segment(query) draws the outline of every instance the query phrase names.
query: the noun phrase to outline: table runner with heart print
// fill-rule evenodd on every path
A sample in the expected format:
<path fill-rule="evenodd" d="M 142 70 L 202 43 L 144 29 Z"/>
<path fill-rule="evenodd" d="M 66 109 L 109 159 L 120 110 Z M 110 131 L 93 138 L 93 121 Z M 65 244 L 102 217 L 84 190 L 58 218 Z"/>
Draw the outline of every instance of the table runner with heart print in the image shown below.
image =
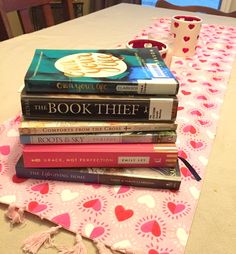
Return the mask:
<path fill-rule="evenodd" d="M 0 202 L 8 204 L 14 202 L 19 206 L 25 206 L 28 212 L 47 219 L 62 226 L 72 232 L 78 232 L 87 238 L 99 240 L 110 246 L 140 250 L 144 253 L 171 253 L 180 254 L 184 251 L 202 183 L 194 180 L 185 166 L 181 163 L 182 182 L 180 190 L 176 192 L 165 190 L 146 189 L 124 186 L 111 186 L 25 179 L 20 179 L 15 176 L 14 166 L 21 153 L 18 132 L 19 116 L 0 125 Z M 178 141 L 179 155 L 189 160 L 199 174 L 203 176 L 215 134 L 220 109 L 235 55 L 236 50 L 236 28 L 216 25 L 203 25 L 201 32 L 199 44 L 196 55 L 191 58 L 173 58 L 171 69 L 180 82 L 178 115 L 177 119 L 178 127 Z M 156 19 L 151 26 L 140 33 L 137 37 L 145 36 L 149 33 L 155 33 L 166 39 L 169 31 L 170 18 Z"/>

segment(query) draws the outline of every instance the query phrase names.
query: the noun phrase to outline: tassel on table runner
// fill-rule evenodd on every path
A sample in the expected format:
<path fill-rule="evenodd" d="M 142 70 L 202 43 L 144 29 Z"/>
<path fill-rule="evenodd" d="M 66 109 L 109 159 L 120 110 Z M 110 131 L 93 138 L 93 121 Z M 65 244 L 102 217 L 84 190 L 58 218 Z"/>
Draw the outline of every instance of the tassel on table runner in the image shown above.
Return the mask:
<path fill-rule="evenodd" d="M 111 249 L 114 251 L 118 251 L 125 254 L 145 254 L 144 252 L 136 250 L 131 248 L 127 248 L 117 247 L 112 246 Z"/>
<path fill-rule="evenodd" d="M 106 247 L 101 241 L 98 241 L 94 240 L 94 243 L 98 251 L 98 254 L 113 254 L 113 252 Z"/>
<path fill-rule="evenodd" d="M 24 210 L 26 209 L 22 208 L 17 208 L 15 204 L 13 203 L 11 203 L 8 208 L 7 213 L 6 211 L 5 216 L 9 219 L 12 226 L 15 224 L 19 224 L 23 223 L 25 218 L 24 217 Z"/>
<path fill-rule="evenodd" d="M 87 254 L 87 250 L 82 240 L 82 238 L 80 234 L 76 234 L 75 240 L 75 244 L 74 246 L 70 248 L 63 246 L 55 246 L 59 252 L 57 253 L 64 254 Z"/>
<path fill-rule="evenodd" d="M 24 252 L 32 254 L 36 254 L 42 245 L 47 244 L 49 245 L 46 247 L 50 247 L 53 246 L 54 248 L 54 244 L 52 242 L 52 236 L 56 234 L 61 227 L 62 226 L 54 226 L 56 227 L 52 227 L 48 230 L 40 233 L 36 233 L 36 234 L 31 236 L 23 242 L 22 249 Z"/>

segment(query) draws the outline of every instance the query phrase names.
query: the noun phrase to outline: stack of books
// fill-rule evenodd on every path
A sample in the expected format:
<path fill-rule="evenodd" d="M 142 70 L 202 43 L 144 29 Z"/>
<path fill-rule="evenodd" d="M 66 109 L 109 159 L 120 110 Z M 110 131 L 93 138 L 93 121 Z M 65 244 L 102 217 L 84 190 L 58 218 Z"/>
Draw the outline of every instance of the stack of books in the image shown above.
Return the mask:
<path fill-rule="evenodd" d="M 178 100 L 176 96 L 179 86 L 178 82 L 160 57 L 158 50 L 154 48 L 130 49 L 76 50 L 54 50 L 40 49 L 36 51 L 25 77 L 25 86 L 21 93 L 21 102 L 23 119 L 19 127 L 20 140 L 23 145 L 23 154 L 16 166 L 16 173 L 18 177 L 95 183 L 128 185 L 157 188 L 179 189 L 181 180 L 178 164 L 178 154 L 176 146 L 176 131 L 177 125 L 175 121 L 177 113 Z"/>

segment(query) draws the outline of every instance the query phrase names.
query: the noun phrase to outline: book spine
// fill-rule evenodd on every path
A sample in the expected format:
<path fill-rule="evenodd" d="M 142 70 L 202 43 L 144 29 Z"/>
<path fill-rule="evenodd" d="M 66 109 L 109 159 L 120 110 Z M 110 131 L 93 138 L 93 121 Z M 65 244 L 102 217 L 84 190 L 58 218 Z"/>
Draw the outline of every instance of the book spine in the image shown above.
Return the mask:
<path fill-rule="evenodd" d="M 117 133 L 111 134 L 113 133 L 105 134 L 86 134 L 78 135 L 80 134 L 56 135 L 20 135 L 20 142 L 23 144 L 70 144 L 103 143 L 176 143 L 176 132 L 171 132 L 167 131 L 167 132 L 154 133 L 146 132 L 148 133 L 143 132 L 137 133 Z"/>
<path fill-rule="evenodd" d="M 35 81 L 34 83 L 26 79 L 25 82 L 25 87 L 27 92 L 42 92 L 42 86 L 43 88 L 43 92 L 52 93 L 65 93 L 72 94 L 70 93 L 87 94 L 106 94 L 129 95 L 138 95 L 142 94 L 149 95 L 153 95 L 157 94 L 162 95 L 176 95 L 178 91 L 179 87 L 179 83 L 172 78 L 163 78 L 163 80 L 160 79 L 159 84 L 145 80 L 141 80 L 136 83 L 126 82 L 122 82 L 122 83 L 118 81 L 114 82 L 100 83 L 86 83 L 66 81 L 56 82 L 58 81 Z"/>
<path fill-rule="evenodd" d="M 62 97 L 58 98 L 48 97 L 47 96 L 39 98 L 32 96 L 26 96 L 21 97 L 22 112 L 25 119 L 30 119 L 51 120 L 52 118 L 55 120 L 62 120 L 105 121 L 131 121 L 172 122 L 176 119 L 178 102 L 176 97 L 138 99 L 140 98 L 130 99 L 127 96 L 125 99 L 113 100 L 112 98 L 99 100 L 95 99 L 90 99 L 68 98 Z"/>
<path fill-rule="evenodd" d="M 122 147 L 125 146 L 122 151 L 121 148 L 112 150 L 111 144 L 97 144 L 95 145 L 71 145 L 37 145 L 38 147 L 34 145 L 25 145 L 23 149 L 23 158 L 25 167 L 41 167 L 39 168 L 48 167 L 52 168 L 63 167 L 67 168 L 70 167 L 139 167 L 175 167 L 177 162 L 177 150 L 174 144 L 168 144 L 168 146 L 164 144 L 154 145 L 156 144 L 140 144 L 140 148 L 135 151 L 130 150 L 134 147 L 127 144 L 122 144 Z M 142 149 L 141 146 L 146 146 L 148 145 L 147 149 Z M 119 147 L 119 144 L 115 145 Z"/>
<path fill-rule="evenodd" d="M 78 127 L 80 126 L 59 126 L 51 127 L 47 126 L 29 127 L 31 126 L 25 127 L 19 127 L 19 133 L 22 135 L 46 134 L 59 134 L 80 133 L 112 133 L 117 132 L 138 131 L 165 131 L 176 130 L 177 128 L 177 124 L 173 123 L 153 123 L 149 122 L 151 123 L 142 123 L 134 125 L 127 123 L 129 124 L 119 125 L 114 124 L 108 125 L 104 125 L 92 126 L 88 124 L 88 126 Z"/>
<path fill-rule="evenodd" d="M 28 168 L 26 169 L 22 167 L 16 167 L 16 173 L 17 177 L 24 178 L 38 179 L 49 180 L 64 181 L 84 183 L 104 184 L 113 185 L 124 185 L 142 187 L 159 189 L 157 188 L 165 189 L 169 189 L 178 190 L 180 187 L 181 181 L 176 180 L 172 179 L 159 179 L 136 177 L 131 177 L 119 175 L 107 175 L 101 174 L 97 172 L 92 173 L 82 172 L 76 169 L 51 169 L 43 168 L 45 169 L 37 168 Z"/>

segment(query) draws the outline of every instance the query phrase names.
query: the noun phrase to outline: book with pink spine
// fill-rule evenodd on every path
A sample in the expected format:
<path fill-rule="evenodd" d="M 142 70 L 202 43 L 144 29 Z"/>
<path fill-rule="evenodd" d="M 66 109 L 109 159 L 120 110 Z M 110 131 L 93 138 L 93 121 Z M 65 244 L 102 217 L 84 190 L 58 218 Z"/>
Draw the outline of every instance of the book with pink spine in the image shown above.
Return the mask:
<path fill-rule="evenodd" d="M 37 167 L 39 168 L 50 167 L 48 168 L 67 167 L 176 167 L 178 152 L 175 144 L 154 144 L 93 144 L 51 145 L 25 145 L 23 148 L 23 154 L 24 166 L 33 168 Z"/>

